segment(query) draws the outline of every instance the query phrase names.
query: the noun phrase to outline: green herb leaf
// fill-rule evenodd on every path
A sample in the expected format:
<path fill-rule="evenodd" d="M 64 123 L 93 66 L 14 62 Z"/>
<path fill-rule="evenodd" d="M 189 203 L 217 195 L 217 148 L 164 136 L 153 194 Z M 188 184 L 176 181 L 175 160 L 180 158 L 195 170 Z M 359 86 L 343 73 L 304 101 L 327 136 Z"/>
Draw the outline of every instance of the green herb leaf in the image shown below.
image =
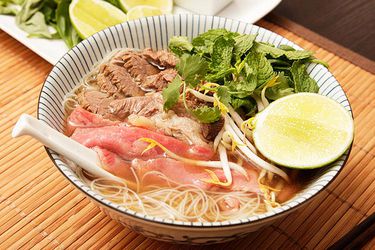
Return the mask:
<path fill-rule="evenodd" d="M 29 37 L 39 37 L 51 39 L 58 38 L 58 34 L 55 32 L 51 32 L 48 26 L 47 21 L 52 22 L 54 19 L 54 15 L 56 7 L 56 3 L 52 0 L 45 1 L 39 0 L 26 0 L 23 4 L 21 10 L 17 13 L 16 18 L 16 23 L 19 28 L 29 33 Z M 46 17 L 42 12 L 46 12 L 47 13 Z"/>
<path fill-rule="evenodd" d="M 188 55 L 186 54 L 181 57 L 179 62 L 176 67 L 180 75 L 182 76 L 186 83 L 193 87 L 196 87 L 199 82 L 204 79 L 208 69 L 208 63 L 202 58 L 198 55 Z"/>
<path fill-rule="evenodd" d="M 292 46 L 281 44 L 283 45 L 278 46 L 280 47 L 277 47 L 285 51 L 294 51 L 297 50 L 292 47 Z"/>
<path fill-rule="evenodd" d="M 164 102 L 163 109 L 167 111 L 168 110 L 172 108 L 178 102 L 180 95 L 180 89 L 182 82 L 179 76 L 176 76 L 172 82 L 165 88 L 163 89 L 162 94 Z"/>
<path fill-rule="evenodd" d="M 192 40 L 192 44 L 197 52 L 201 54 L 211 54 L 214 42 L 218 37 L 228 35 L 230 32 L 225 29 L 213 29 L 201 34 L 197 37 Z"/>
<path fill-rule="evenodd" d="M 252 83 L 252 84 L 256 83 L 256 88 L 263 86 L 274 74 L 272 66 L 263 53 L 259 53 L 253 50 L 249 52 L 249 53 L 245 59 L 245 65 L 244 69 L 246 74 L 246 79 L 247 81 Z"/>
<path fill-rule="evenodd" d="M 213 72 L 206 75 L 205 80 L 211 82 L 218 82 L 224 79 L 224 78 L 232 73 L 233 73 L 237 70 L 234 68 L 229 68 L 225 69 L 219 69 L 219 71 Z"/>
<path fill-rule="evenodd" d="M 237 36 L 233 39 L 235 40 L 234 51 L 235 58 L 241 58 L 244 54 L 250 50 L 254 43 L 254 41 L 256 37 L 256 35 L 250 35 L 245 34 Z"/>
<path fill-rule="evenodd" d="M 216 93 L 220 101 L 221 102 L 226 106 L 228 106 L 231 100 L 231 95 L 227 86 L 219 86 Z"/>
<path fill-rule="evenodd" d="M 193 49 L 193 45 L 189 42 L 187 37 L 181 36 L 175 36 L 171 38 L 169 42 L 169 49 L 174 53 L 179 56 L 181 56 L 186 53 L 190 54 L 190 53 Z"/>
<path fill-rule="evenodd" d="M 15 15 L 19 12 L 20 8 L 20 7 L 15 1 L 7 0 L 0 0 L 0 14 L 11 15 Z"/>
<path fill-rule="evenodd" d="M 283 50 L 270 45 L 270 44 L 261 43 L 257 42 L 255 42 L 255 50 L 259 53 L 263 53 L 267 55 L 269 55 L 274 58 L 276 58 L 280 57 L 284 55 L 285 51 L 283 51 Z"/>
<path fill-rule="evenodd" d="M 70 21 L 69 14 L 69 7 L 71 0 L 60 0 L 56 12 L 56 21 L 57 23 L 56 28 L 60 36 L 64 41 L 69 48 L 71 48 L 81 41 L 81 40 L 77 33 L 73 27 Z"/>
<path fill-rule="evenodd" d="M 291 60 L 296 60 L 305 59 L 311 57 L 313 53 L 311 51 L 303 50 L 296 50 L 292 47 L 285 45 L 279 47 L 281 48 L 277 48 L 268 44 L 262 43 L 256 43 L 255 47 L 257 52 L 266 53 L 264 54 L 269 55 L 273 58 L 278 58 L 284 56 L 288 59 Z"/>
<path fill-rule="evenodd" d="M 221 113 L 218 107 L 214 107 L 202 106 L 203 107 L 196 108 L 191 110 L 191 112 L 195 118 L 199 120 L 202 123 L 212 123 L 218 121 L 221 117 Z"/>
<path fill-rule="evenodd" d="M 323 65 L 324 67 L 329 68 L 329 67 L 328 63 L 322 60 L 321 60 L 314 58 L 310 58 L 306 61 L 309 63 L 314 63 Z"/>
<path fill-rule="evenodd" d="M 283 72 L 278 75 L 277 83 L 273 86 L 266 89 L 266 93 L 265 93 L 267 98 L 272 100 L 276 100 L 280 98 L 288 95 L 294 93 L 294 88 L 291 87 L 292 83 L 290 81 L 289 77 L 285 76 Z"/>
<path fill-rule="evenodd" d="M 231 38 L 227 39 L 223 36 L 219 36 L 215 41 L 212 48 L 211 63 L 210 67 L 214 70 L 221 69 L 226 69 L 231 67 L 231 62 L 234 45 L 235 41 Z"/>
<path fill-rule="evenodd" d="M 255 101 L 251 98 L 247 97 L 249 98 L 232 98 L 231 103 L 232 107 L 238 112 L 243 115 L 248 117 L 253 116 L 255 115 L 257 107 Z"/>
<path fill-rule="evenodd" d="M 285 56 L 290 60 L 297 60 L 309 58 L 313 55 L 313 52 L 305 50 L 297 50 L 293 51 L 287 51 L 285 52 Z"/>
<path fill-rule="evenodd" d="M 306 66 L 303 62 L 299 61 L 294 61 L 290 70 L 293 79 L 295 92 L 308 92 L 317 93 L 319 89 L 319 88 L 315 80 L 310 77 L 306 70 Z"/>
<path fill-rule="evenodd" d="M 238 97 L 238 98 L 242 98 L 250 96 L 254 91 L 256 88 L 256 81 L 254 80 L 255 81 L 237 80 L 239 81 L 234 81 L 227 83 L 228 88 L 229 88 L 232 95 Z"/>

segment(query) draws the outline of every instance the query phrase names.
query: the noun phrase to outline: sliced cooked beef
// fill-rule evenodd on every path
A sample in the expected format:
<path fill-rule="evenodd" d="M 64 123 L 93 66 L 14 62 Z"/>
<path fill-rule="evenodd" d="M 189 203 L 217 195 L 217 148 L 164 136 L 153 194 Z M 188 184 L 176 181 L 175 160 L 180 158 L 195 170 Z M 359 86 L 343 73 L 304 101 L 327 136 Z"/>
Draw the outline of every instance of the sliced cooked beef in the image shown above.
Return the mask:
<path fill-rule="evenodd" d="M 109 104 L 114 100 L 109 94 L 98 91 L 97 91 L 91 90 L 93 91 L 84 91 L 79 94 L 78 99 L 81 106 L 85 109 L 93 113 L 95 113 L 101 115 L 107 115 L 109 112 Z"/>
<path fill-rule="evenodd" d="M 213 141 L 218 134 L 220 132 L 224 125 L 224 120 L 222 117 L 221 119 L 213 123 L 203 124 L 201 124 L 202 132 L 203 137 L 208 140 L 211 141 Z"/>
<path fill-rule="evenodd" d="M 185 141 L 190 144 L 199 145 L 207 145 L 207 143 L 203 137 L 202 138 L 201 124 L 194 120 L 187 117 L 180 117 L 173 113 L 175 112 L 169 112 L 167 115 L 163 114 L 157 114 L 149 118 L 154 121 L 156 126 L 158 130 L 163 132 L 164 134 L 169 135 L 181 140 Z"/>
<path fill-rule="evenodd" d="M 81 107 L 76 107 L 72 112 L 67 119 L 66 134 L 70 135 L 73 133 L 76 128 L 93 127 L 97 127 L 113 125 L 117 125 L 119 123 L 110 120 L 104 119 L 99 115 L 97 115 L 86 110 Z"/>
<path fill-rule="evenodd" d="M 137 114 L 143 116 L 150 116 L 158 112 L 161 112 L 163 108 L 163 101 L 162 97 L 160 93 L 155 93 L 150 95 L 139 97 L 131 97 L 112 101 L 109 105 L 109 110 L 110 114 L 122 120 L 129 116 L 131 114 Z"/>
<path fill-rule="evenodd" d="M 164 151 L 159 147 L 152 148 L 144 152 L 144 151 L 150 143 L 140 140 L 142 138 L 148 138 L 156 141 L 172 152 L 178 155 L 192 159 L 209 160 L 215 155 L 211 147 L 206 147 L 195 145 L 190 145 L 170 136 L 163 135 L 163 134 L 142 128 L 119 125 L 107 126 L 95 128 L 76 128 L 71 137 L 73 139 L 89 148 L 98 147 L 103 148 L 117 154 L 122 158 L 126 160 L 132 160 L 136 158 L 145 159 L 153 159 L 159 157 L 164 157 Z"/>
<path fill-rule="evenodd" d="M 172 159 L 168 158 L 157 158 L 148 160 L 134 159 L 131 164 L 138 174 L 139 178 L 143 180 L 143 185 L 169 186 L 170 184 L 159 174 L 156 172 L 160 172 L 168 178 L 177 183 L 171 185 L 188 184 L 193 184 L 205 190 L 222 190 L 222 187 L 204 181 L 211 179 L 210 175 L 200 167 Z M 231 171 L 233 178 L 232 185 L 224 189 L 235 191 L 243 191 L 256 193 L 260 192 L 258 182 L 257 183 L 258 174 L 255 169 L 246 168 L 248 178 L 242 174 L 236 171 Z M 220 169 L 212 169 L 221 182 L 226 182 L 224 171 Z M 144 177 L 145 173 L 148 176 Z"/>
<path fill-rule="evenodd" d="M 143 57 L 147 59 L 149 61 L 159 66 L 164 67 L 175 67 L 177 62 L 177 58 L 171 53 L 165 50 L 155 51 L 154 52 L 151 48 L 147 48 L 142 51 L 142 53 Z"/>
<path fill-rule="evenodd" d="M 111 64 L 111 63 L 103 67 L 101 67 L 100 72 L 97 77 L 97 84 L 100 88 L 100 90 L 114 96 L 116 98 L 134 96 L 140 96 L 144 95 L 144 93 L 130 75 L 125 68 L 116 64 Z"/>
<path fill-rule="evenodd" d="M 147 76 L 141 84 L 142 88 L 147 90 L 148 89 L 152 89 L 157 91 L 161 91 L 176 77 L 177 73 L 177 71 L 173 69 L 167 69 L 162 71 L 157 74 L 149 76 Z"/>
<path fill-rule="evenodd" d="M 150 64 L 140 53 L 133 51 L 125 51 L 123 54 L 122 58 L 124 61 L 124 66 L 128 71 L 132 77 L 134 77 L 136 81 L 141 82 L 143 82 L 146 77 L 152 75 L 158 74 L 160 71 L 158 68 Z"/>

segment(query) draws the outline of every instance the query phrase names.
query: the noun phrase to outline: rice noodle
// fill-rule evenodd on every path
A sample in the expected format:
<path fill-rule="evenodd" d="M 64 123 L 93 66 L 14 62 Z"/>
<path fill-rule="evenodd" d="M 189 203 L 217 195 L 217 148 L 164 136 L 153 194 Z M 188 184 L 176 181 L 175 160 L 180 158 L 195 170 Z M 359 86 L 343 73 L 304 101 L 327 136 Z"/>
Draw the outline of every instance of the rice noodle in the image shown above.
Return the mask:
<path fill-rule="evenodd" d="M 78 168 L 77 175 L 95 191 L 105 198 L 125 208 L 139 213 L 164 219 L 168 219 L 182 221 L 214 222 L 228 220 L 243 219 L 253 215 L 261 214 L 268 211 L 266 204 L 262 203 L 260 194 L 252 193 L 241 191 L 234 191 L 229 193 L 225 191 L 205 191 L 194 185 L 178 185 L 174 187 L 164 187 L 144 186 L 145 191 L 135 192 L 125 184 L 101 178 L 93 179 L 85 172 Z M 240 208 L 235 210 L 222 211 L 218 206 L 218 202 L 228 198 L 238 200 Z M 168 178 L 166 176 L 159 172 L 158 175 L 170 183 L 176 183 Z"/>

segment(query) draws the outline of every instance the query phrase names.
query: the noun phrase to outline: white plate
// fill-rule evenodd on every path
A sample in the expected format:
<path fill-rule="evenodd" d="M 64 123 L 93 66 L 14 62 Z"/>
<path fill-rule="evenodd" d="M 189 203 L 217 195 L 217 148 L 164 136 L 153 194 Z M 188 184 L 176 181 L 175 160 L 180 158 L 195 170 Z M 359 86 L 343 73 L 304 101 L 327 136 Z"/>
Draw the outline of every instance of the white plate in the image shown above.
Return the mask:
<path fill-rule="evenodd" d="M 33 38 L 28 38 L 27 33 L 21 30 L 16 26 L 14 17 L 10 16 L 0 15 L 0 28 L 13 37 L 32 50 L 51 64 L 55 64 L 68 50 L 68 49 L 62 40 L 53 40 Z M 234 19 L 249 23 L 254 23 L 266 15 L 279 4 L 282 0 L 235 0 L 220 12 L 216 15 Z M 192 13 L 177 6 L 174 6 L 174 14 L 187 13 Z"/>

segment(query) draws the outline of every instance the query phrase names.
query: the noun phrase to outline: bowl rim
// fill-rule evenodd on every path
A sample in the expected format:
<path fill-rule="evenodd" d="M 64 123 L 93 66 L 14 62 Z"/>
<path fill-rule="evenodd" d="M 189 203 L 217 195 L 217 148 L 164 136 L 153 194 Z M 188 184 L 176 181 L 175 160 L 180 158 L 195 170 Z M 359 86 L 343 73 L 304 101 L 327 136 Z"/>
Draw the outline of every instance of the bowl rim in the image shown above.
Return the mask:
<path fill-rule="evenodd" d="M 296 205 L 291 206 L 281 211 L 275 212 L 274 214 L 252 220 L 243 221 L 240 219 L 238 223 L 232 223 L 216 225 L 206 225 L 202 223 L 199 225 L 187 222 L 189 224 L 181 223 L 175 223 L 176 220 L 156 220 L 160 217 L 150 216 L 153 219 L 137 215 L 141 213 L 134 212 L 136 214 L 129 213 L 128 210 L 124 211 L 104 202 L 86 191 L 76 183 L 60 168 L 52 155 L 53 151 L 44 145 L 44 148 L 54 165 L 66 179 L 87 197 L 108 208 L 124 215 L 140 220 L 165 226 L 169 226 L 183 228 L 194 228 L 199 229 L 216 228 L 241 227 L 259 223 L 288 214 L 294 211 L 310 202 L 329 186 L 338 176 L 345 166 L 350 156 L 352 150 L 354 139 L 349 148 L 345 152 L 346 155 L 339 169 L 331 179 L 316 192 L 306 199 L 302 201 L 298 201 Z M 225 20 L 230 20 L 263 29 L 267 32 L 281 37 L 299 48 L 302 48 L 294 42 L 275 32 L 257 25 L 248 23 L 230 18 L 211 15 L 187 14 L 168 14 L 166 15 L 160 15 L 165 17 L 172 16 L 192 16 L 218 18 L 225 18 Z M 40 113 L 41 97 L 49 76 L 56 66 L 57 64 L 61 63 L 61 60 L 67 56 L 78 44 L 77 44 L 66 52 L 53 66 L 51 70 L 45 78 L 39 93 L 37 109 L 37 118 L 40 119 Z M 324 66 L 322 67 L 328 71 L 342 90 L 346 100 L 348 103 L 348 108 L 354 121 L 353 111 L 348 97 L 340 83 L 332 73 Z M 99 33 L 104 32 L 109 29 L 117 27 L 129 22 L 134 22 L 138 20 L 131 20 L 112 26 L 100 31 L 81 41 L 79 44 L 94 36 L 99 36 Z M 150 19 L 154 17 L 142 17 L 138 21 Z"/>

